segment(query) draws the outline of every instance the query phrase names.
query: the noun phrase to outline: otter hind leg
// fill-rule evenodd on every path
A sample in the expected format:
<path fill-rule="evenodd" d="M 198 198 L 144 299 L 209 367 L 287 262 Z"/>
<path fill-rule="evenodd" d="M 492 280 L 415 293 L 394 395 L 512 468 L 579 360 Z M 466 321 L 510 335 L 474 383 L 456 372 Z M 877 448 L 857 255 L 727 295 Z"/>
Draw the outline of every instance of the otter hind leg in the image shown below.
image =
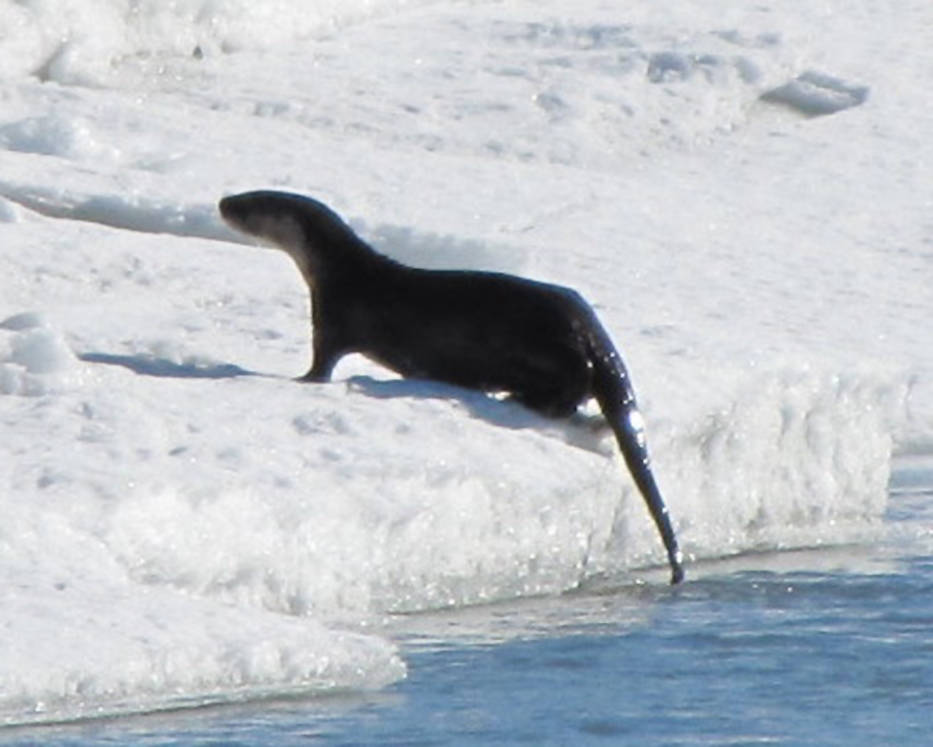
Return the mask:
<path fill-rule="evenodd" d="M 551 362 L 549 366 L 540 366 L 530 374 L 525 376 L 521 386 L 516 387 L 511 393 L 511 397 L 529 408 L 549 417 L 559 418 L 571 416 L 577 409 L 591 394 L 591 373 L 587 360 L 581 355 L 569 354 Z"/>

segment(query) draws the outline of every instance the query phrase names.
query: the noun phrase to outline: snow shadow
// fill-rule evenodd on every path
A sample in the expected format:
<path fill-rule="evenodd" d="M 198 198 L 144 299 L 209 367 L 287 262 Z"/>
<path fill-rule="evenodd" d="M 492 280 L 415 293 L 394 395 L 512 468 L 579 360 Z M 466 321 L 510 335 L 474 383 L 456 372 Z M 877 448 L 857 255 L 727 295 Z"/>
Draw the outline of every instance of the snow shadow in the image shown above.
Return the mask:
<path fill-rule="evenodd" d="M 518 273 L 525 268 L 528 258 L 527 250 L 517 245 L 491 243 L 452 235 L 417 230 L 409 226 L 382 224 L 370 226 L 360 219 L 352 219 L 348 222 L 354 230 L 367 239 L 377 251 L 411 266 L 430 269 L 467 269 Z"/>
<path fill-rule="evenodd" d="M 76 357 L 85 362 L 124 367 L 138 374 L 157 377 L 217 379 L 263 375 L 256 372 L 245 369 L 233 364 L 216 364 L 204 365 L 191 362 L 179 363 L 166 359 L 153 357 L 148 355 L 123 355 L 95 352 L 81 353 Z"/>
<path fill-rule="evenodd" d="M 598 443 L 609 429 L 608 424 L 602 416 L 578 412 L 567 418 L 548 418 L 507 397 L 501 398 L 477 391 L 435 381 L 420 379 L 398 379 L 378 380 L 366 375 L 357 375 L 348 378 L 346 382 L 350 389 L 378 399 L 389 399 L 398 398 L 455 401 L 472 416 L 496 426 L 517 430 L 530 429 L 559 433 L 561 438 L 569 444 L 591 451 L 600 453 Z"/>
<path fill-rule="evenodd" d="M 828 115 L 861 105 L 868 99 L 870 88 L 864 85 L 848 83 L 839 78 L 811 70 L 803 73 L 793 80 L 781 86 L 768 91 L 761 95 L 760 99 L 765 102 L 784 106 L 807 118 Z"/>
<path fill-rule="evenodd" d="M 392 399 L 396 398 L 454 400 L 472 415 L 496 425 L 517 429 L 531 427 L 538 427 L 551 421 L 513 401 L 499 399 L 482 392 L 426 379 L 392 379 L 380 380 L 364 375 L 357 375 L 348 378 L 346 382 L 349 389 L 377 399 Z"/>

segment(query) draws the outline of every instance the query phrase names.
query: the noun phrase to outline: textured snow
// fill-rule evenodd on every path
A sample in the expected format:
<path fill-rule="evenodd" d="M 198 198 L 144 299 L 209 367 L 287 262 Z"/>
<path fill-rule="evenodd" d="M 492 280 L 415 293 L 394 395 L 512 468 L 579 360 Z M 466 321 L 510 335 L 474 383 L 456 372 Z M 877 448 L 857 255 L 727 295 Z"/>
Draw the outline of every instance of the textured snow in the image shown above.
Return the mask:
<path fill-rule="evenodd" d="M 250 246 L 220 223 L 215 203 L 223 194 L 266 186 L 308 193 L 332 205 L 382 252 L 421 266 L 487 268 L 572 285 L 593 303 L 631 368 L 658 477 L 689 564 L 740 553 L 857 541 L 881 533 L 893 455 L 933 453 L 933 346 L 933 214 L 928 185 L 931 113 L 924 96 L 933 11 L 920 6 L 892 15 L 867 3 L 785 3 L 775 9 L 724 0 L 704 4 L 496 3 L 79 0 L 0 2 L 0 507 L 0 621 L 0 721 L 17 723 L 308 692 L 380 687 L 405 675 L 405 666 L 380 626 L 385 615 L 558 593 L 606 576 L 665 583 L 663 547 L 594 406 L 571 421 L 547 421 L 513 404 L 429 382 L 402 381 L 364 359 L 347 358 L 329 385 L 297 384 L 309 361 L 307 290 L 285 254 Z"/>

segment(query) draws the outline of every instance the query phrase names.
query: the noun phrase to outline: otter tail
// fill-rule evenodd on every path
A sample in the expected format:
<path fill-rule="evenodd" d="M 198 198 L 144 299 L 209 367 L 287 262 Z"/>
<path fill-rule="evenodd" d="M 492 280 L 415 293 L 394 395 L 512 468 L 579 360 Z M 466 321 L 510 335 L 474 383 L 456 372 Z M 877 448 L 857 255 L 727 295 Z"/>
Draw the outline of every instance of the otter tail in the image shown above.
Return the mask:
<path fill-rule="evenodd" d="M 682 554 L 670 521 L 668 511 L 651 470 L 642 417 L 637 407 L 635 396 L 626 367 L 608 335 L 595 315 L 590 311 L 591 321 L 585 334 L 593 375 L 593 393 L 613 431 L 631 474 L 645 501 L 663 540 L 672 572 L 671 584 L 676 584 L 683 580 Z"/>

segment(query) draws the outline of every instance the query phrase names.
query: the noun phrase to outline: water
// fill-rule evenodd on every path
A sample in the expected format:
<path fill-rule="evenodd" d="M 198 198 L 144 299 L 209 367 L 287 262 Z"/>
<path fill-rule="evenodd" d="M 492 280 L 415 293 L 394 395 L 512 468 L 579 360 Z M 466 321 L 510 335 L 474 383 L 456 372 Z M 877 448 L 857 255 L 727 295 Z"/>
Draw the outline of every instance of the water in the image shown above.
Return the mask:
<path fill-rule="evenodd" d="M 833 745 L 928 744 L 933 688 L 931 624 L 933 620 L 933 490 L 912 488 L 892 494 L 884 538 L 873 544 L 749 555 L 692 566 L 690 582 L 672 589 L 653 576 L 636 583 L 602 580 L 585 589 L 559 596 L 394 618 L 388 629 L 408 665 L 408 677 L 378 692 L 286 699 L 34 728 L 13 728 L 0 734 L 3 744 L 243 744 L 637 744 L 642 745 L 753 744 Z"/>

